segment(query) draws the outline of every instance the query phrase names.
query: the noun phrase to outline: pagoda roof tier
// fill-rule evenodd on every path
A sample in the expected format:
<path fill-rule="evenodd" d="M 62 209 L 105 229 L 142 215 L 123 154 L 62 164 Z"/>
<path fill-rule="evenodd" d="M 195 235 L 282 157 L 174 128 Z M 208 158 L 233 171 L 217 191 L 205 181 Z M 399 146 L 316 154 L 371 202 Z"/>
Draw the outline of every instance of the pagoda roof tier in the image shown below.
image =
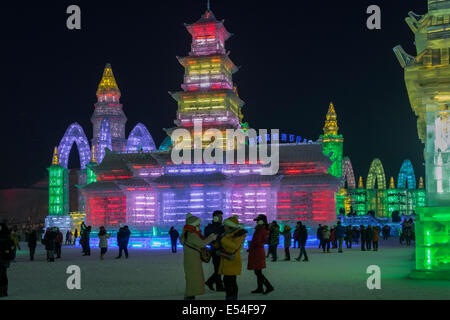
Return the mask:
<path fill-rule="evenodd" d="M 209 89 L 208 91 L 178 91 L 174 93 L 170 92 L 168 93 L 178 102 L 182 102 L 187 99 L 209 98 L 215 96 L 225 96 L 231 99 L 240 107 L 241 107 L 245 104 L 243 100 L 241 100 L 235 91 L 230 89 L 225 89 L 213 90 Z"/>
<path fill-rule="evenodd" d="M 195 56 L 177 57 L 178 60 L 180 64 L 184 67 L 195 64 L 208 63 L 219 63 L 219 62 L 223 63 L 230 72 L 233 73 L 237 72 L 239 68 L 235 65 L 229 57 L 229 53 L 228 53 L 224 55 L 221 55 L 215 54 L 204 56 Z"/>
<path fill-rule="evenodd" d="M 223 30 L 224 35 L 224 39 L 227 40 L 232 34 L 226 30 L 224 24 L 224 20 L 218 21 L 212 11 L 208 10 L 201 16 L 201 18 L 192 24 L 184 24 L 190 34 L 193 35 L 197 34 L 198 32 L 207 31 Z"/>

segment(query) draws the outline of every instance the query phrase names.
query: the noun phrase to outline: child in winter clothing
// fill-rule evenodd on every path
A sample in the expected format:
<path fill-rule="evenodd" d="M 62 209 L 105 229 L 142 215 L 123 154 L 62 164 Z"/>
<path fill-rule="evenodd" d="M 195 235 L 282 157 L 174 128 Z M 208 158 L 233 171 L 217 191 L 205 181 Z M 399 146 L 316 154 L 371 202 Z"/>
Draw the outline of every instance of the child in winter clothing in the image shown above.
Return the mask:
<path fill-rule="evenodd" d="M 99 246 L 101 250 L 101 252 L 100 256 L 101 260 L 104 260 L 104 256 L 107 251 L 108 244 L 107 240 L 111 237 L 109 236 L 111 235 L 107 234 L 106 229 L 102 226 L 101 225 L 98 236 L 99 238 Z"/>

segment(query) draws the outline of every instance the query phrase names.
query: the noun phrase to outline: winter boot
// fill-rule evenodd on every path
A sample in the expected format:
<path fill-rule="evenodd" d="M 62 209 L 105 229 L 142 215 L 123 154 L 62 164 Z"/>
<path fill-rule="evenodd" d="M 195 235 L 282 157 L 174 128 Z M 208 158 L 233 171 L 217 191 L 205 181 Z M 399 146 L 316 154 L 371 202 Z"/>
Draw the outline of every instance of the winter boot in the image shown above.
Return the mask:
<path fill-rule="evenodd" d="M 222 282 L 223 281 L 218 281 L 216 284 L 216 291 L 219 292 L 225 292 L 225 288 Z"/>
<path fill-rule="evenodd" d="M 274 291 L 274 287 L 271 285 L 267 279 L 264 279 L 264 284 L 266 287 L 266 289 L 263 294 L 265 295 L 273 291 Z"/>
<path fill-rule="evenodd" d="M 211 291 L 215 291 L 214 289 L 213 282 L 208 280 L 208 281 L 205 282 L 205 284 Z"/>
<path fill-rule="evenodd" d="M 252 294 L 264 293 L 263 284 L 264 282 L 265 281 L 258 278 L 257 281 L 257 286 L 258 286 L 256 290 L 251 291 Z"/>

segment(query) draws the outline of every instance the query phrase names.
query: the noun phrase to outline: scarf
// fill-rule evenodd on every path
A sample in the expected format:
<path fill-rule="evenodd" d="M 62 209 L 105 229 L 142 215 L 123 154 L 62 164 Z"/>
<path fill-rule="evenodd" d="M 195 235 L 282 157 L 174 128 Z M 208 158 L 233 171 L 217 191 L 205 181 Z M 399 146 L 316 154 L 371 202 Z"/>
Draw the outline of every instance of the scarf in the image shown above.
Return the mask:
<path fill-rule="evenodd" d="M 202 235 L 201 231 L 195 229 L 197 228 L 191 225 L 186 225 L 183 227 L 183 231 L 195 233 L 203 240 L 206 238 Z"/>

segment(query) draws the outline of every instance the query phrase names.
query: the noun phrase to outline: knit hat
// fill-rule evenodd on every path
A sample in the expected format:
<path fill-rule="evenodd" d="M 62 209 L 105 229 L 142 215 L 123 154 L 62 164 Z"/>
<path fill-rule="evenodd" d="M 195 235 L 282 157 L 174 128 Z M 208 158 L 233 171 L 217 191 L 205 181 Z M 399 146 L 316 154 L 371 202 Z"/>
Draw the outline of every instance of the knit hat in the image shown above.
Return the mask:
<path fill-rule="evenodd" d="M 186 216 L 186 224 L 188 225 L 195 226 L 199 226 L 201 222 L 201 219 L 188 213 Z"/>
<path fill-rule="evenodd" d="M 228 218 L 224 220 L 223 224 L 225 225 L 223 226 L 227 226 L 232 228 L 236 228 L 240 227 L 237 214 L 233 216 Z"/>

